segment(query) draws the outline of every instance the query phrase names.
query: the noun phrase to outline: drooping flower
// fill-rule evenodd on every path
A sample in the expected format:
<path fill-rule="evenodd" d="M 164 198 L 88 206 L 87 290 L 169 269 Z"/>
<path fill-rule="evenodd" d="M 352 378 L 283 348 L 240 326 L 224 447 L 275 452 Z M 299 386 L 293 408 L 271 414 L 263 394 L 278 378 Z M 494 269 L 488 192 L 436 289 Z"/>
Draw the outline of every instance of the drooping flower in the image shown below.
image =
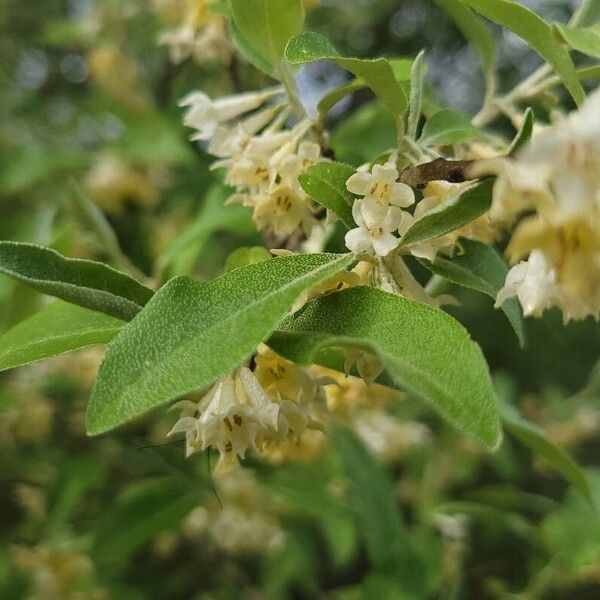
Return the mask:
<path fill-rule="evenodd" d="M 554 271 L 542 252 L 538 250 L 534 250 L 527 261 L 523 261 L 512 267 L 507 275 L 504 287 L 497 293 L 496 306 L 501 306 L 509 297 L 517 296 L 522 307 L 525 315 L 541 316 L 544 311 L 557 303 L 559 292 Z"/>
<path fill-rule="evenodd" d="M 537 134 L 515 159 L 498 159 L 481 165 L 478 170 L 497 173 L 491 216 L 506 223 L 512 222 L 527 211 L 535 213 L 522 219 L 517 225 L 507 249 L 511 263 L 530 256 L 528 263 L 521 263 L 510 272 L 505 290 L 523 290 L 518 295 L 527 313 L 538 315 L 546 308 L 557 306 L 562 309 L 565 320 L 600 316 L 600 91 L 590 96 L 582 109 L 571 114 L 558 124 L 547 128 Z M 537 278 L 547 284 L 551 276 L 554 280 L 554 286 L 544 285 L 542 299 L 534 294 L 527 283 Z"/>
<path fill-rule="evenodd" d="M 192 139 L 205 141 L 210 140 L 215 134 L 220 125 L 227 123 L 261 107 L 266 102 L 273 97 L 282 93 L 282 87 L 277 87 L 257 92 L 248 92 L 226 96 L 213 100 L 208 95 L 201 91 L 192 92 L 184 97 L 180 102 L 180 106 L 187 107 L 187 111 L 184 115 L 184 125 L 197 130 Z"/>
<path fill-rule="evenodd" d="M 173 406 L 181 411 L 180 417 L 168 435 L 185 434 L 187 456 L 210 447 L 215 448 L 220 453 L 219 471 L 224 471 L 233 466 L 250 451 L 259 453 L 268 446 L 287 441 L 298 441 L 309 427 L 319 427 L 309 412 L 309 404 L 320 396 L 320 382 L 298 367 L 277 357 L 272 351 L 261 349 L 258 355 L 256 373 L 244 366 L 237 369 L 213 385 L 199 402 L 183 401 Z"/>

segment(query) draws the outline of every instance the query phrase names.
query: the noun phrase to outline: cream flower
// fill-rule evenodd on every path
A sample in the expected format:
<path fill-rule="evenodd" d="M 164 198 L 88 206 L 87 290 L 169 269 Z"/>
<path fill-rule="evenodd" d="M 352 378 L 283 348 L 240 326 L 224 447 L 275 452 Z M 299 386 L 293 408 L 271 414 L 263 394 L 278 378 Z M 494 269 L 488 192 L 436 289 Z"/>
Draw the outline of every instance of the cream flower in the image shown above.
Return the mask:
<path fill-rule="evenodd" d="M 557 303 L 559 292 L 554 271 L 541 251 L 534 250 L 527 261 L 523 261 L 511 268 L 507 275 L 504 287 L 498 292 L 495 306 L 499 307 L 509 298 L 517 296 L 522 307 L 525 315 L 541 316 L 544 311 Z"/>
<path fill-rule="evenodd" d="M 312 378 L 307 372 L 269 351 L 262 349 L 258 356 L 256 373 L 245 367 L 241 367 L 216 383 L 199 402 L 182 401 L 172 407 L 181 411 L 180 417 L 167 436 L 185 433 L 187 456 L 210 447 L 215 448 L 220 454 L 218 470 L 222 472 L 235 465 L 249 450 L 259 453 L 266 447 L 288 441 L 299 441 L 308 428 L 320 428 L 309 414 L 309 403 L 322 397 L 321 382 Z"/>
<path fill-rule="evenodd" d="M 248 147 L 251 143 L 252 137 L 268 125 L 282 108 L 283 104 L 275 104 L 259 111 L 240 121 L 231 126 L 219 126 L 212 137 L 207 149 L 211 155 L 221 158 L 226 158 L 240 153 Z M 277 144 L 281 143 L 281 138 L 276 138 Z M 273 133 L 267 138 L 272 140 Z"/>
<path fill-rule="evenodd" d="M 405 184 L 397 182 L 399 176 L 398 171 L 394 168 L 381 165 L 374 165 L 371 173 L 359 171 L 350 177 L 346 183 L 347 189 L 352 193 L 372 200 L 385 207 L 391 205 L 404 208 L 413 204 L 415 199 L 414 194 L 411 188 Z"/>
<path fill-rule="evenodd" d="M 321 150 L 319 144 L 308 142 L 303 142 L 299 145 L 297 153 L 289 156 L 283 160 L 278 170 L 282 180 L 291 185 L 297 185 L 297 179 L 300 174 L 309 167 L 319 162 Z"/>
<path fill-rule="evenodd" d="M 268 193 L 255 198 L 251 201 L 254 206 L 253 218 L 259 229 L 265 231 L 271 231 L 277 236 L 288 237 L 300 228 L 308 235 L 316 222 L 311 205 L 306 195 L 300 193 L 286 185 L 278 185 Z"/>
<path fill-rule="evenodd" d="M 216 132 L 219 125 L 226 123 L 260 107 L 271 98 L 283 92 L 279 86 L 259 92 L 249 92 L 221 97 L 214 100 L 210 99 L 208 95 L 200 91 L 190 93 L 180 101 L 180 106 L 189 107 L 184 116 L 184 125 L 194 129 L 198 132 L 194 135 L 194 139 L 206 141 L 211 139 Z"/>
<path fill-rule="evenodd" d="M 402 211 L 395 206 L 391 206 L 382 215 L 378 210 L 372 211 L 372 203 L 366 199 L 355 201 L 352 210 L 353 217 L 358 227 L 347 232 L 345 239 L 346 246 L 353 252 L 359 254 L 374 253 L 378 256 L 386 256 L 399 245 L 399 239 L 392 233 L 397 230 L 402 221 Z"/>

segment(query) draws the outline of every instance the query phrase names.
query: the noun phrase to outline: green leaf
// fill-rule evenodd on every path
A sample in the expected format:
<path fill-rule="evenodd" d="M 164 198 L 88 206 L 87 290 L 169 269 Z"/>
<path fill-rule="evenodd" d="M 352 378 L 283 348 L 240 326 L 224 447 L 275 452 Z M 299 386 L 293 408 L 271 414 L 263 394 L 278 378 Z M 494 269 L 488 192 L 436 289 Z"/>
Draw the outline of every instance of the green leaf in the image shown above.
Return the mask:
<path fill-rule="evenodd" d="M 393 485 L 384 469 L 366 450 L 356 437 L 348 430 L 337 428 L 332 432 L 332 440 L 342 464 L 344 471 L 352 486 L 350 496 L 357 519 L 360 532 L 365 541 L 369 555 L 374 566 L 380 570 L 399 562 L 399 554 L 406 539 L 400 513 L 396 504 Z"/>
<path fill-rule="evenodd" d="M 487 18 L 500 25 L 509 29 L 527 42 L 552 66 L 575 101 L 578 105 L 582 104 L 585 98 L 585 93 L 580 83 L 572 61 L 567 50 L 559 43 L 553 33 L 552 27 L 534 12 L 516 2 L 508 0 L 461 0 L 462 3 L 469 6 Z"/>
<path fill-rule="evenodd" d="M 267 60 L 272 66 L 277 67 L 284 55 L 284 50 L 289 39 L 302 31 L 304 24 L 304 10 L 301 0 L 231 0 L 231 6 L 235 25 L 252 50 Z"/>
<path fill-rule="evenodd" d="M 402 244 L 407 246 L 435 238 L 455 230 L 479 217 L 489 209 L 492 198 L 493 180 L 487 179 L 474 186 L 456 198 L 451 199 L 428 212 L 423 216 L 415 221 L 406 232 L 402 239 Z"/>
<path fill-rule="evenodd" d="M 596 0 L 581 0 L 579 6 L 570 23 L 570 25 L 583 27 L 595 25 L 600 21 L 600 3 Z"/>
<path fill-rule="evenodd" d="M 322 298 L 310 303 L 300 312 L 287 318 L 278 329 L 282 332 L 268 342 L 277 351 L 299 362 L 317 362 L 321 351 L 329 347 L 350 345 L 364 347 L 379 355 L 396 384 L 424 399 L 444 418 L 460 430 L 491 448 L 496 447 L 501 437 L 500 422 L 487 365 L 479 347 L 472 341 L 464 328 L 450 316 L 440 310 L 368 287 L 355 287 Z M 291 337 L 291 343 L 286 345 L 286 337 Z"/>
<path fill-rule="evenodd" d="M 524 123 L 512 142 L 508 152 L 508 156 L 515 156 L 521 148 L 528 143 L 532 135 L 535 118 L 534 114 L 531 108 L 528 107 L 524 115 Z"/>
<path fill-rule="evenodd" d="M 477 128 L 472 125 L 468 116 L 461 112 L 450 109 L 443 109 L 432 116 L 425 124 L 419 142 L 424 145 L 449 145 L 481 137 L 482 133 Z"/>
<path fill-rule="evenodd" d="M 516 409 L 511 405 L 504 401 L 499 403 L 503 421 L 505 427 L 511 434 L 532 451 L 535 455 L 543 458 L 559 473 L 568 481 L 589 501 L 593 502 L 592 495 L 589 483 L 582 469 L 565 450 L 556 445 L 547 438 L 542 430 L 532 423 L 522 418 Z"/>
<path fill-rule="evenodd" d="M 109 343 L 124 326 L 124 322 L 106 315 L 70 304 L 58 301 L 45 307 L 34 315 L 12 328 L 0 338 L 0 371 L 40 360 L 89 346 Z"/>
<path fill-rule="evenodd" d="M 254 49 L 236 25 L 232 19 L 229 23 L 229 34 L 233 43 L 239 52 L 254 66 L 268 75 L 274 78 L 276 77 L 276 68 L 267 58 L 256 51 Z"/>
<path fill-rule="evenodd" d="M 600 28 L 596 27 L 584 28 L 578 28 L 557 24 L 554 27 L 564 41 L 574 49 L 586 55 L 598 58 L 600 57 Z"/>
<path fill-rule="evenodd" d="M 422 110 L 423 90 L 424 77 L 426 72 L 426 66 L 424 63 L 424 51 L 421 51 L 417 56 L 411 67 L 410 82 L 409 112 L 408 117 L 407 132 L 407 136 L 412 139 L 416 138 L 417 129 Z"/>
<path fill-rule="evenodd" d="M 92 555 L 95 561 L 102 564 L 121 564 L 138 548 L 151 540 L 161 531 L 178 526 L 183 518 L 197 506 L 202 500 L 197 491 L 192 490 L 187 482 L 175 477 L 158 478 L 134 484 L 127 488 L 101 517 L 96 527 Z"/>
<path fill-rule="evenodd" d="M 359 79 L 354 80 L 332 90 L 322 97 L 318 104 L 318 110 L 322 118 L 340 101 L 347 95 L 364 88 L 368 85 L 363 81 Z"/>
<path fill-rule="evenodd" d="M 356 227 L 352 215 L 352 205 L 357 197 L 346 189 L 346 182 L 355 172 L 354 167 L 338 162 L 322 162 L 314 165 L 305 170 L 297 179 L 306 193 L 310 195 L 316 202 L 335 213 L 349 229 Z"/>
<path fill-rule="evenodd" d="M 99 373 L 88 408 L 87 427 L 90 434 L 99 434 L 141 415 L 155 407 L 194 390 L 204 388 L 248 358 L 260 343 L 269 336 L 303 291 L 331 277 L 351 263 L 352 255 L 311 254 L 286 256 L 236 269 L 208 283 L 200 284 L 186 277 L 175 278 L 161 288 L 147 306 L 119 335 L 109 347 Z"/>
<path fill-rule="evenodd" d="M 433 272 L 459 285 L 485 294 L 495 299 L 498 292 L 504 284 L 508 268 L 501 256 L 490 246 L 473 240 L 461 239 L 460 243 L 463 249 L 463 253 L 457 254 L 451 258 L 443 255 L 438 255 L 433 263 L 423 263 Z M 525 342 L 525 337 L 522 311 L 515 297 L 503 303 L 502 308 L 513 328 L 522 348 Z"/>
<path fill-rule="evenodd" d="M 41 292 L 80 306 L 101 312 L 125 320 L 131 320 L 153 295 L 153 291 L 132 278 L 108 266 L 98 262 L 87 260 L 66 258 L 54 250 L 37 245 L 14 242 L 0 241 L 0 271 L 16 279 Z"/>
<path fill-rule="evenodd" d="M 271 253 L 265 248 L 261 246 L 256 246 L 252 247 L 241 247 L 236 249 L 228 256 L 225 267 L 226 272 L 234 269 L 265 261 L 271 259 L 272 257 Z"/>
<path fill-rule="evenodd" d="M 325 36 L 312 32 L 305 32 L 291 39 L 285 50 L 285 57 L 292 64 L 299 64 L 321 60 L 330 60 L 353 73 L 357 78 L 361 78 L 373 91 L 394 116 L 398 117 L 404 113 L 407 107 L 407 99 L 395 76 L 389 61 L 383 58 L 368 60 L 353 58 L 342 57 Z"/>
<path fill-rule="evenodd" d="M 484 73 L 488 80 L 493 76 L 496 50 L 493 36 L 488 28 L 477 16 L 471 9 L 463 5 L 457 0 L 435 0 L 438 5 L 450 16 L 463 35 L 475 48 L 481 59 Z"/>

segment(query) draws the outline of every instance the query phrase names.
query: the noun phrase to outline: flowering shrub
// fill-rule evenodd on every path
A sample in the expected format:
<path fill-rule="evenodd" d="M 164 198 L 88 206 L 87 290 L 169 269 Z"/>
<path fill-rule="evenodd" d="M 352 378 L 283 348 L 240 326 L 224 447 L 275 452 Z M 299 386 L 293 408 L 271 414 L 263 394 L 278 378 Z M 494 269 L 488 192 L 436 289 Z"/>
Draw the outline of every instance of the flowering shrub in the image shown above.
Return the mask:
<path fill-rule="evenodd" d="M 219 552 L 249 554 L 286 549 L 286 507 L 266 499 L 269 485 L 286 490 L 300 466 L 326 460 L 333 445 L 348 481 L 328 480 L 329 509 L 306 497 L 306 512 L 326 513 L 322 527 L 341 558 L 347 549 L 337 547 L 348 517 L 335 502 L 353 504 L 372 570 L 361 591 L 363 595 L 426 598 L 457 583 L 475 502 L 438 507 L 408 534 L 397 508 L 394 491 L 380 467 L 443 442 L 446 422 L 475 458 L 498 451 L 506 430 L 573 485 L 572 510 L 589 511 L 598 494 L 598 477 L 581 469 L 572 457 L 518 413 L 500 376 L 493 383 L 485 354 L 453 311 L 470 289 L 492 297 L 503 318 L 498 322 L 522 349 L 528 344 L 524 317 L 539 318 L 558 308 L 565 324 L 600 317 L 600 91 L 585 91 L 582 83 L 598 77 L 597 65 L 576 67 L 571 53 L 600 57 L 596 3 L 583 1 L 567 25 L 552 25 L 521 4 L 507 0 L 437 0 L 478 54 L 486 87 L 483 105 L 474 117 L 440 104 L 426 77 L 427 49 L 413 57 L 352 58 L 341 54 L 324 34 L 305 30 L 305 12 L 312 3 L 299 0 L 159 1 L 151 6 L 162 22 L 156 43 L 167 48 L 166 76 L 184 63 L 232 72 L 232 90 L 185 89 L 180 98 L 181 124 L 194 149 L 166 135 L 157 160 L 135 156 L 158 142 L 148 135 L 127 146 L 130 153 L 100 152 L 73 193 L 72 206 L 101 247 L 106 260 L 69 257 L 52 245 L 0 240 L 0 271 L 26 287 L 56 299 L 7 330 L 0 340 L 0 369 L 4 371 L 92 346 L 107 345 L 85 409 L 85 431 L 91 437 L 136 423 L 151 410 L 167 406 L 176 413 L 152 439 L 177 443 L 191 462 L 202 453 L 219 455 L 215 470 L 223 501 L 205 503 L 181 481 L 152 482 L 117 504 L 126 516 L 138 493 L 172 505 L 182 531 L 157 540 L 158 553 L 185 539 L 210 544 Z M 176 218 L 155 227 L 156 258 L 143 265 L 121 248 L 124 234 L 111 227 L 131 210 L 157 210 L 162 194 L 178 176 L 177 168 L 200 151 L 217 182 L 196 221 L 182 231 Z M 160 121 L 160 96 L 156 106 L 137 66 L 108 39 L 89 52 L 90 76 L 111 100 L 127 107 L 132 119 Z M 341 159 L 328 115 L 356 91 L 373 96 L 394 140 L 356 162 Z M 44 597 L 44 580 L 52 581 L 54 598 L 64 594 L 71 569 L 86 582 L 94 571 L 86 552 L 42 545 L 14 550 L 14 563 L 34 574 L 36 597 Z M 538 69 L 507 92 L 500 92 L 494 39 L 487 20 L 522 38 L 544 61 Z M 53 411 L 44 399 L 33 397 L 5 418 L 0 432 L 7 446 L 47 435 Z M 203 282 L 190 276 L 210 232 L 228 230 L 261 242 L 230 249 L 224 272 Z M 344 84 L 323 94 L 314 114 L 308 109 L 297 76 L 299 65 L 325 61 L 336 65 L 348 76 Z M 43 501 L 26 485 L 19 495 L 32 514 L 44 514 Z M 98 541 L 92 552 L 101 564 L 110 558 L 111 546 Z M 406 398 L 418 399 L 414 416 L 399 417 Z M 89 20 L 86 30 L 102 38 L 102 20 Z M 589 554 L 598 566 L 600 542 L 596 535 Z M 597 410 L 588 414 L 591 434 L 599 428 Z M 253 75 L 253 86 L 240 77 L 239 62 Z M 399 488 L 403 501 L 422 492 Z M 117 517 L 106 525 L 118 539 Z M 28 426 L 30 409 L 43 415 Z M 424 567 L 429 555 L 437 557 L 433 568 Z M 435 539 L 419 527 L 439 532 Z"/>

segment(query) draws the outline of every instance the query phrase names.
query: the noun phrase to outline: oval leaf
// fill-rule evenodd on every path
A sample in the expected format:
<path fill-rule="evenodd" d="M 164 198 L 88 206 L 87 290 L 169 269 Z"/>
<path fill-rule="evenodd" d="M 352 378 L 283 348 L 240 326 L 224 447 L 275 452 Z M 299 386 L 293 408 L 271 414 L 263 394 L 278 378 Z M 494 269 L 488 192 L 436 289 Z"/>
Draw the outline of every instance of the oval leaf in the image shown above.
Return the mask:
<path fill-rule="evenodd" d="M 41 292 L 80 306 L 101 312 L 125 320 L 130 320 L 137 314 L 153 295 L 153 291 L 127 275 L 104 264 L 88 260 L 66 258 L 54 250 L 37 245 L 14 242 L 2 241 L 0 245 L 0 271 L 16 279 Z"/>
<path fill-rule="evenodd" d="M 110 343 L 124 325 L 123 321 L 77 306 L 58 301 L 47 306 L 29 318 L 15 326 L 0 338 L 0 371 L 94 345 Z"/>
<path fill-rule="evenodd" d="M 325 36 L 314 32 L 305 32 L 291 39 L 285 50 L 285 57 L 292 64 L 299 64 L 321 60 L 330 60 L 354 74 L 356 78 L 361 78 L 374 92 L 393 115 L 397 117 L 404 113 L 407 107 L 407 99 L 401 87 L 397 81 L 392 68 L 388 60 L 383 58 L 368 60 L 363 59 L 342 57 Z"/>
<path fill-rule="evenodd" d="M 346 182 L 355 172 L 354 168 L 343 163 L 335 162 L 322 162 L 314 165 L 305 170 L 297 179 L 306 193 L 310 195 L 316 202 L 335 213 L 349 229 L 356 227 L 352 215 L 352 205 L 357 197 L 346 189 Z"/>
<path fill-rule="evenodd" d="M 271 333 L 303 291 L 331 277 L 351 263 L 352 255 L 313 254 L 280 257 L 231 271 L 211 282 L 202 284 L 185 277 L 176 278 L 165 285 L 145 308 L 119 335 L 109 347 L 99 373 L 88 408 L 87 421 L 88 434 L 99 434 L 124 423 L 183 394 L 205 387 L 240 364 Z"/>
<path fill-rule="evenodd" d="M 414 222 L 402 238 L 402 244 L 407 245 L 418 243 L 435 238 L 455 230 L 477 218 L 489 210 L 492 201 L 493 179 L 488 179 L 481 182 L 461 195 L 446 202 L 433 209 Z"/>
<path fill-rule="evenodd" d="M 465 239 L 461 239 L 460 243 L 463 249 L 463 253 L 450 257 L 438 255 L 433 263 L 422 261 L 431 271 L 461 286 L 486 294 L 495 300 L 499 290 L 503 287 L 508 269 L 507 265 L 498 253 L 491 247 L 476 241 Z M 525 337 L 522 311 L 516 298 L 512 298 L 502 304 L 502 309 L 512 326 L 514 330 L 520 345 L 524 347 Z"/>
<path fill-rule="evenodd" d="M 463 113 L 450 109 L 443 109 L 432 116 L 425 124 L 419 142 L 424 145 L 449 145 L 480 137 L 482 136 L 481 132 L 471 124 L 469 117 Z"/>
<path fill-rule="evenodd" d="M 275 349 L 293 359 L 314 360 L 322 349 L 333 346 L 356 345 L 368 348 L 380 356 L 394 382 L 399 386 L 423 398 L 445 419 L 460 430 L 476 439 L 489 448 L 496 448 L 501 438 L 500 421 L 487 365 L 479 347 L 471 340 L 466 330 L 450 316 L 431 307 L 368 287 L 354 287 L 309 303 L 302 311 L 284 321 L 279 330 L 291 334 L 293 343 L 286 348 L 285 335 L 276 337 Z M 299 335 L 305 340 L 303 344 L 293 339 Z M 290 348 L 298 351 L 298 356 L 291 356 Z"/>

